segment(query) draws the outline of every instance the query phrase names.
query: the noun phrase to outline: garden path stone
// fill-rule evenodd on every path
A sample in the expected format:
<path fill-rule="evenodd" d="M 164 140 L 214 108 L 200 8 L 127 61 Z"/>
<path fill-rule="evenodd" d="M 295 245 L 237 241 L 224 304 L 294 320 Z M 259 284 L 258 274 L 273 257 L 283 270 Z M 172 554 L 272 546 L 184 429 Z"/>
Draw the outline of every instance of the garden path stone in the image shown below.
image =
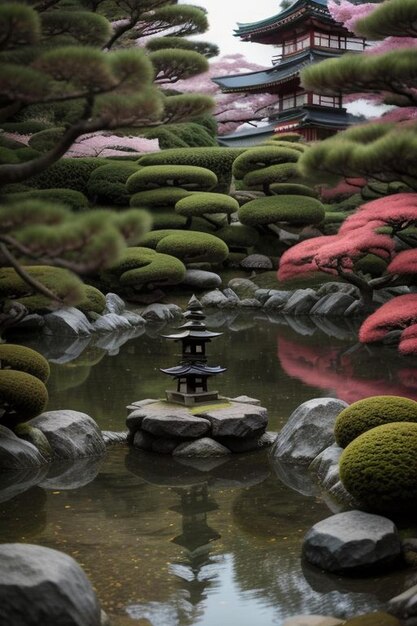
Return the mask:
<path fill-rule="evenodd" d="M 198 413 L 199 416 L 208 420 L 211 424 L 213 438 L 230 436 L 235 437 L 247 437 L 264 431 L 268 423 L 267 412 L 265 408 L 245 403 L 234 402 L 231 406 L 215 410 L 203 411 Z"/>
<path fill-rule="evenodd" d="M 72 557 L 52 549 L 37 545 L 11 543 L 0 545 L 0 623 L 16 626 L 56 626 L 60 624 L 67 626 L 101 626 L 101 610 L 95 593 L 85 573 Z"/>
<path fill-rule="evenodd" d="M 271 451 L 272 457 L 286 463 L 297 464 L 310 464 L 316 456 L 326 448 L 334 443 L 334 436 L 333 431 L 336 418 L 341 411 L 349 405 L 343 401 L 332 398 L 315 398 L 301 404 L 290 416 L 286 424 L 280 432 Z"/>
<path fill-rule="evenodd" d="M 87 457 L 101 456 L 106 452 L 106 446 L 101 431 L 95 421 L 89 415 L 77 411 L 67 410 L 57 410 L 43 413 L 29 422 L 31 426 L 38 428 L 44 433 L 50 444 L 56 459 L 75 459 Z"/>
<path fill-rule="evenodd" d="M 303 545 L 303 555 L 308 562 L 326 571 L 337 572 L 356 572 L 389 563 L 399 557 L 401 553 L 401 543 L 397 529 L 392 521 L 384 517 L 355 510 L 334 515 L 315 524 L 305 535 Z"/>
<path fill-rule="evenodd" d="M 19 438 L 10 429 L 0 425 L 0 470 L 15 470 L 27 468 L 37 468 L 45 465 L 47 461 L 33 444 Z"/>

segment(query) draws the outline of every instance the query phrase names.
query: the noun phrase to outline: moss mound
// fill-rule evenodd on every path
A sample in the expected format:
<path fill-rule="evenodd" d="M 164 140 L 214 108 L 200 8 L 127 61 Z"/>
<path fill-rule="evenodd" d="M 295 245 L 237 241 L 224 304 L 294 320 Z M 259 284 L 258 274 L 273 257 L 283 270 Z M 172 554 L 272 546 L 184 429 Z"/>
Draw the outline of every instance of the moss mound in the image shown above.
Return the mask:
<path fill-rule="evenodd" d="M 104 294 L 98 289 L 90 285 L 85 285 L 84 290 L 84 298 L 77 304 L 77 308 L 87 315 L 92 312 L 94 313 L 101 314 L 106 306 L 106 299 Z"/>
<path fill-rule="evenodd" d="M 1 423 L 11 427 L 34 417 L 43 411 L 48 401 L 48 395 L 47 390 L 43 382 L 36 377 L 28 373 L 15 370 L 0 370 L 0 407 L 4 412 L 1 418 Z"/>
<path fill-rule="evenodd" d="M 238 213 L 241 222 L 246 225 L 251 226 L 259 226 L 282 222 L 286 222 L 294 225 L 313 224 L 320 223 L 324 217 L 324 208 L 320 201 L 314 198 L 306 196 L 290 195 L 281 195 L 255 199 L 241 206 Z"/>
<path fill-rule="evenodd" d="M 220 263 L 227 258 L 229 251 L 227 245 L 220 239 L 213 235 L 206 233 L 191 231 L 167 230 L 149 232 L 142 240 L 142 245 L 154 249 L 158 252 L 171 255 L 181 260 L 185 263 L 199 263 L 203 262 L 212 263 Z"/>
<path fill-rule="evenodd" d="M 34 376 L 43 382 L 47 382 L 50 372 L 49 362 L 40 354 L 34 350 L 23 346 L 11 344 L 0 344 L 0 366 L 1 370 L 9 369 L 22 371 Z"/>
<path fill-rule="evenodd" d="M 256 147 L 248 150 L 236 158 L 233 164 L 233 173 L 236 178 L 241 179 L 248 173 L 254 170 L 258 170 L 279 164 L 288 163 L 293 163 L 297 162 L 300 156 L 300 152 L 291 148 L 289 142 L 287 147 L 276 147 L 271 145 L 267 146 Z"/>
<path fill-rule="evenodd" d="M 53 203 L 55 202 L 68 207 L 75 212 L 87 210 L 88 208 L 88 201 L 85 195 L 81 192 L 70 189 L 60 188 L 54 189 L 39 189 L 23 192 L 8 194 L 7 199 L 13 202 L 18 202 L 35 199 L 45 201 L 49 203 Z"/>
<path fill-rule="evenodd" d="M 239 203 L 233 198 L 224 194 L 205 192 L 196 192 L 178 201 L 175 206 L 175 210 L 178 214 L 186 217 L 199 216 L 206 214 L 213 214 L 222 213 L 231 214 L 238 211 L 239 207 Z"/>
<path fill-rule="evenodd" d="M 270 186 L 270 191 L 277 195 L 283 195 L 281 194 L 292 195 L 304 195 L 316 198 L 318 197 L 318 193 L 313 189 L 307 186 L 307 185 L 291 183 L 272 183 Z"/>
<path fill-rule="evenodd" d="M 144 167 L 129 177 L 127 181 L 127 191 L 130 193 L 166 186 L 180 187 L 192 190 L 210 189 L 217 184 L 217 178 L 215 174 L 209 170 L 205 168 L 193 166 L 173 165 L 162 165 L 158 166 L 150 166 Z"/>
<path fill-rule="evenodd" d="M 145 207 L 151 210 L 153 209 L 170 208 L 174 207 L 177 202 L 191 194 L 184 189 L 176 187 L 164 187 L 146 191 L 138 192 L 133 195 L 130 200 L 130 206 L 135 207 Z"/>
<path fill-rule="evenodd" d="M 397 396 L 373 396 L 358 401 L 343 410 L 338 416 L 336 420 L 334 429 L 336 441 L 340 447 L 344 448 L 357 437 L 363 433 L 377 426 L 393 422 L 417 422 L 417 402 L 410 399 Z"/>
<path fill-rule="evenodd" d="M 24 182 L 30 186 L 40 189 L 63 188 L 72 189 L 87 194 L 87 186 L 91 173 L 98 167 L 109 164 L 107 160 L 102 158 L 62 158 L 42 172 Z"/>
<path fill-rule="evenodd" d="M 341 480 L 344 486 L 365 509 L 377 512 L 394 512 L 410 510 L 416 507 L 417 493 L 417 424 L 412 422 L 395 422 L 373 428 L 358 437 L 348 445 L 342 454 L 339 463 Z"/>
<path fill-rule="evenodd" d="M 229 248 L 248 248 L 254 246 L 259 240 L 259 232 L 252 227 L 241 224 L 231 224 L 224 227 L 217 231 L 216 232 L 216 236 L 221 239 L 227 244 Z"/>
<path fill-rule="evenodd" d="M 99 203 L 106 203 L 121 206 L 129 206 L 130 195 L 126 188 L 126 180 L 139 169 L 135 163 L 119 163 L 100 166 L 92 172 L 88 180 L 87 187 L 88 196 Z"/>

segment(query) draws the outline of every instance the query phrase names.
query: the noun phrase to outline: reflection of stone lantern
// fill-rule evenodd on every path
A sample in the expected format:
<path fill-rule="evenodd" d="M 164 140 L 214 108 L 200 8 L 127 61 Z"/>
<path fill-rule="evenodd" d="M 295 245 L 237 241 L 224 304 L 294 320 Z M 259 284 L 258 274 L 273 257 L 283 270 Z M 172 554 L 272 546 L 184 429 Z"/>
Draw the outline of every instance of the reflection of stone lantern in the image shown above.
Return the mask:
<path fill-rule="evenodd" d="M 220 366 L 207 366 L 206 345 L 212 339 L 222 334 L 207 330 L 203 321 L 205 317 L 200 303 L 194 295 L 190 300 L 185 315 L 186 321 L 178 330 L 179 332 L 164 336 L 168 339 L 176 341 L 181 341 L 182 347 L 181 361 L 178 365 L 170 368 L 160 370 L 177 380 L 177 391 L 167 390 L 166 395 L 168 401 L 183 404 L 187 406 L 210 401 L 218 401 L 218 391 L 208 391 L 207 384 L 207 379 L 212 376 L 223 372 L 227 369 Z"/>

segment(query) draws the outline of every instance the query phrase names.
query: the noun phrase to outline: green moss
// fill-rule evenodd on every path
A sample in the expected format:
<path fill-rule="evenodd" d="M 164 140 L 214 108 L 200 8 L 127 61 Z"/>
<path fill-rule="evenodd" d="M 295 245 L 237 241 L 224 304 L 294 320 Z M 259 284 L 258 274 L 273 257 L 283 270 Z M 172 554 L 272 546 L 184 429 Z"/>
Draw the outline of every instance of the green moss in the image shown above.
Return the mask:
<path fill-rule="evenodd" d="M 9 369 L 22 371 L 32 375 L 38 378 L 44 383 L 49 379 L 50 369 L 48 361 L 39 353 L 27 347 L 13 344 L 0 344 L 0 370 Z"/>
<path fill-rule="evenodd" d="M 238 211 L 239 207 L 239 203 L 233 198 L 224 194 L 204 192 L 197 192 L 178 201 L 175 206 L 175 210 L 178 214 L 186 217 L 199 216 L 206 214 L 213 214 L 222 213 L 231 214 Z"/>
<path fill-rule="evenodd" d="M 372 278 L 380 276 L 385 273 L 388 263 L 382 259 L 378 256 L 373 254 L 367 254 L 359 260 L 354 264 L 354 268 L 355 272 L 361 271 L 364 274 L 369 274 Z"/>
<path fill-rule="evenodd" d="M 344 626 L 401 626 L 401 622 L 394 616 L 384 612 L 379 611 L 355 617 L 344 622 Z"/>
<path fill-rule="evenodd" d="M 78 191 L 62 188 L 56 189 L 38 189 L 27 191 L 8 194 L 7 199 L 13 202 L 17 202 L 34 199 L 39 200 L 43 200 L 49 203 L 57 202 L 70 208 L 74 211 L 83 211 L 88 209 L 88 201 L 85 195 Z"/>
<path fill-rule="evenodd" d="M 170 165 L 163 165 L 159 166 L 150 166 L 144 167 L 129 177 L 127 181 L 127 189 L 129 193 L 160 187 L 165 185 L 190 189 L 209 189 L 213 187 L 217 184 L 217 178 L 215 174 L 208 169 L 194 166 Z"/>
<path fill-rule="evenodd" d="M 135 207 L 145 207 L 149 209 L 173 208 L 178 201 L 189 196 L 190 192 L 178 187 L 165 187 L 136 193 L 130 198 L 130 206 Z"/>
<path fill-rule="evenodd" d="M 88 314 L 92 312 L 100 314 L 102 313 L 106 305 L 106 299 L 104 294 L 98 289 L 94 287 L 89 285 L 84 285 L 84 298 L 77 304 L 77 308 L 86 314 Z"/>
<path fill-rule="evenodd" d="M 185 263 L 198 263 L 202 262 L 215 263 L 220 263 L 226 259 L 229 251 L 227 245 L 221 240 L 215 236 L 210 234 L 192 231 L 190 232 L 166 230 L 164 231 L 154 231 L 145 236 L 141 244 L 154 249 L 158 252 L 169 254 L 180 259 Z"/>
<path fill-rule="evenodd" d="M 316 224 L 322 222 L 324 215 L 324 210 L 323 206 L 319 200 L 306 196 L 282 195 L 255 199 L 240 207 L 238 214 L 241 222 L 249 226 L 257 226 L 285 222 L 296 225 L 311 224 Z"/>
<path fill-rule="evenodd" d="M 318 196 L 317 192 L 313 189 L 305 185 L 300 184 L 282 183 L 272 183 L 270 186 L 270 191 L 277 195 L 283 195 L 281 194 L 290 195 L 304 195 L 312 197 L 317 198 Z"/>
<path fill-rule="evenodd" d="M 29 146 L 35 150 L 42 153 L 46 152 L 54 148 L 57 143 L 61 140 L 63 135 L 65 131 L 65 127 L 57 127 L 43 130 L 32 135 L 29 141 Z"/>
<path fill-rule="evenodd" d="M 380 512 L 396 512 L 409 510 L 416 507 L 417 493 L 417 424 L 413 422 L 394 422 L 376 427 L 360 435 L 347 446 L 340 458 L 340 478 L 345 487 L 363 507 L 371 511 Z"/>
<path fill-rule="evenodd" d="M 25 269 L 28 273 L 48 288 L 61 299 L 62 299 L 65 305 L 72 306 L 83 300 L 84 295 L 84 284 L 79 278 L 67 270 L 61 268 L 46 266 L 26 266 Z M 0 268 L 0 298 L 5 298 L 20 301 L 32 311 L 44 310 L 54 306 L 49 299 L 38 294 L 34 296 L 32 287 L 18 276 L 13 268 L 8 267 Z"/>
<path fill-rule="evenodd" d="M 126 188 L 126 180 L 139 169 L 135 163 L 121 163 L 119 164 L 111 164 L 100 166 L 92 172 L 88 180 L 87 187 L 87 194 L 97 203 L 106 203 L 123 206 L 129 205 L 130 195 Z"/>
<path fill-rule="evenodd" d="M 25 372 L 13 370 L 0 370 L 0 406 L 5 412 L 1 418 L 1 423 L 5 424 L 9 426 L 26 421 L 34 417 L 42 412 L 46 406 L 48 399 L 48 394 L 44 383 L 36 377 Z"/>
<path fill-rule="evenodd" d="M 40 156 L 39 152 L 28 146 L 27 148 L 26 146 L 15 150 L 15 152 L 18 158 L 19 162 L 23 163 L 24 162 L 29 161 L 39 156 Z"/>
<path fill-rule="evenodd" d="M 50 460 L 53 458 L 53 450 L 45 434 L 39 429 L 30 425 L 27 421 L 23 423 L 19 423 L 14 429 L 15 434 L 20 438 L 34 445 L 39 451 L 45 459 Z"/>
<path fill-rule="evenodd" d="M 344 448 L 357 437 L 363 433 L 377 426 L 392 422 L 417 422 L 417 402 L 410 399 L 397 396 L 383 396 L 370 397 L 360 400 L 352 404 L 341 412 L 338 416 L 335 423 L 335 436 L 337 444 Z"/>

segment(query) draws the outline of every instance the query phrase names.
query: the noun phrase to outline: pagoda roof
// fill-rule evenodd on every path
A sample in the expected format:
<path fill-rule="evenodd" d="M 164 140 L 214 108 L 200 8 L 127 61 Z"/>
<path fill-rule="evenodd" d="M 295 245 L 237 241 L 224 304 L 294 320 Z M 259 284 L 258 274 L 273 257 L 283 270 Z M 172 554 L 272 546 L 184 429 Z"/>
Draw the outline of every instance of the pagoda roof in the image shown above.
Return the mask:
<path fill-rule="evenodd" d="M 219 374 L 225 372 L 227 368 L 219 366 L 208 366 L 204 363 L 185 363 L 169 368 L 161 369 L 160 371 L 167 374 L 172 376 L 177 377 L 188 375 L 203 376 L 209 376 Z"/>
<path fill-rule="evenodd" d="M 279 13 L 265 19 L 256 22 L 248 23 L 238 23 L 234 35 L 249 40 L 255 40 L 256 36 L 261 36 L 265 34 L 271 34 L 271 31 L 276 31 L 301 19 L 305 19 L 306 16 L 320 16 L 321 19 L 325 19 L 333 22 L 327 7 L 327 0 L 297 0 L 293 4 Z"/>
<path fill-rule="evenodd" d="M 243 92 L 268 92 L 273 87 L 297 77 L 304 67 L 314 64 L 329 58 L 334 58 L 335 54 L 334 50 L 328 52 L 323 50 L 307 49 L 296 55 L 291 56 L 288 60 L 284 60 L 272 67 L 264 70 L 246 73 L 215 77 L 211 79 L 221 88 L 224 93 Z"/>
<path fill-rule="evenodd" d="M 191 329 L 187 329 L 182 332 L 168 335 L 162 335 L 162 337 L 169 339 L 175 340 L 179 340 L 189 338 L 189 337 L 196 338 L 204 340 L 211 340 L 209 339 L 223 335 L 221 334 L 223 333 L 213 332 L 205 329 L 200 331 Z"/>

